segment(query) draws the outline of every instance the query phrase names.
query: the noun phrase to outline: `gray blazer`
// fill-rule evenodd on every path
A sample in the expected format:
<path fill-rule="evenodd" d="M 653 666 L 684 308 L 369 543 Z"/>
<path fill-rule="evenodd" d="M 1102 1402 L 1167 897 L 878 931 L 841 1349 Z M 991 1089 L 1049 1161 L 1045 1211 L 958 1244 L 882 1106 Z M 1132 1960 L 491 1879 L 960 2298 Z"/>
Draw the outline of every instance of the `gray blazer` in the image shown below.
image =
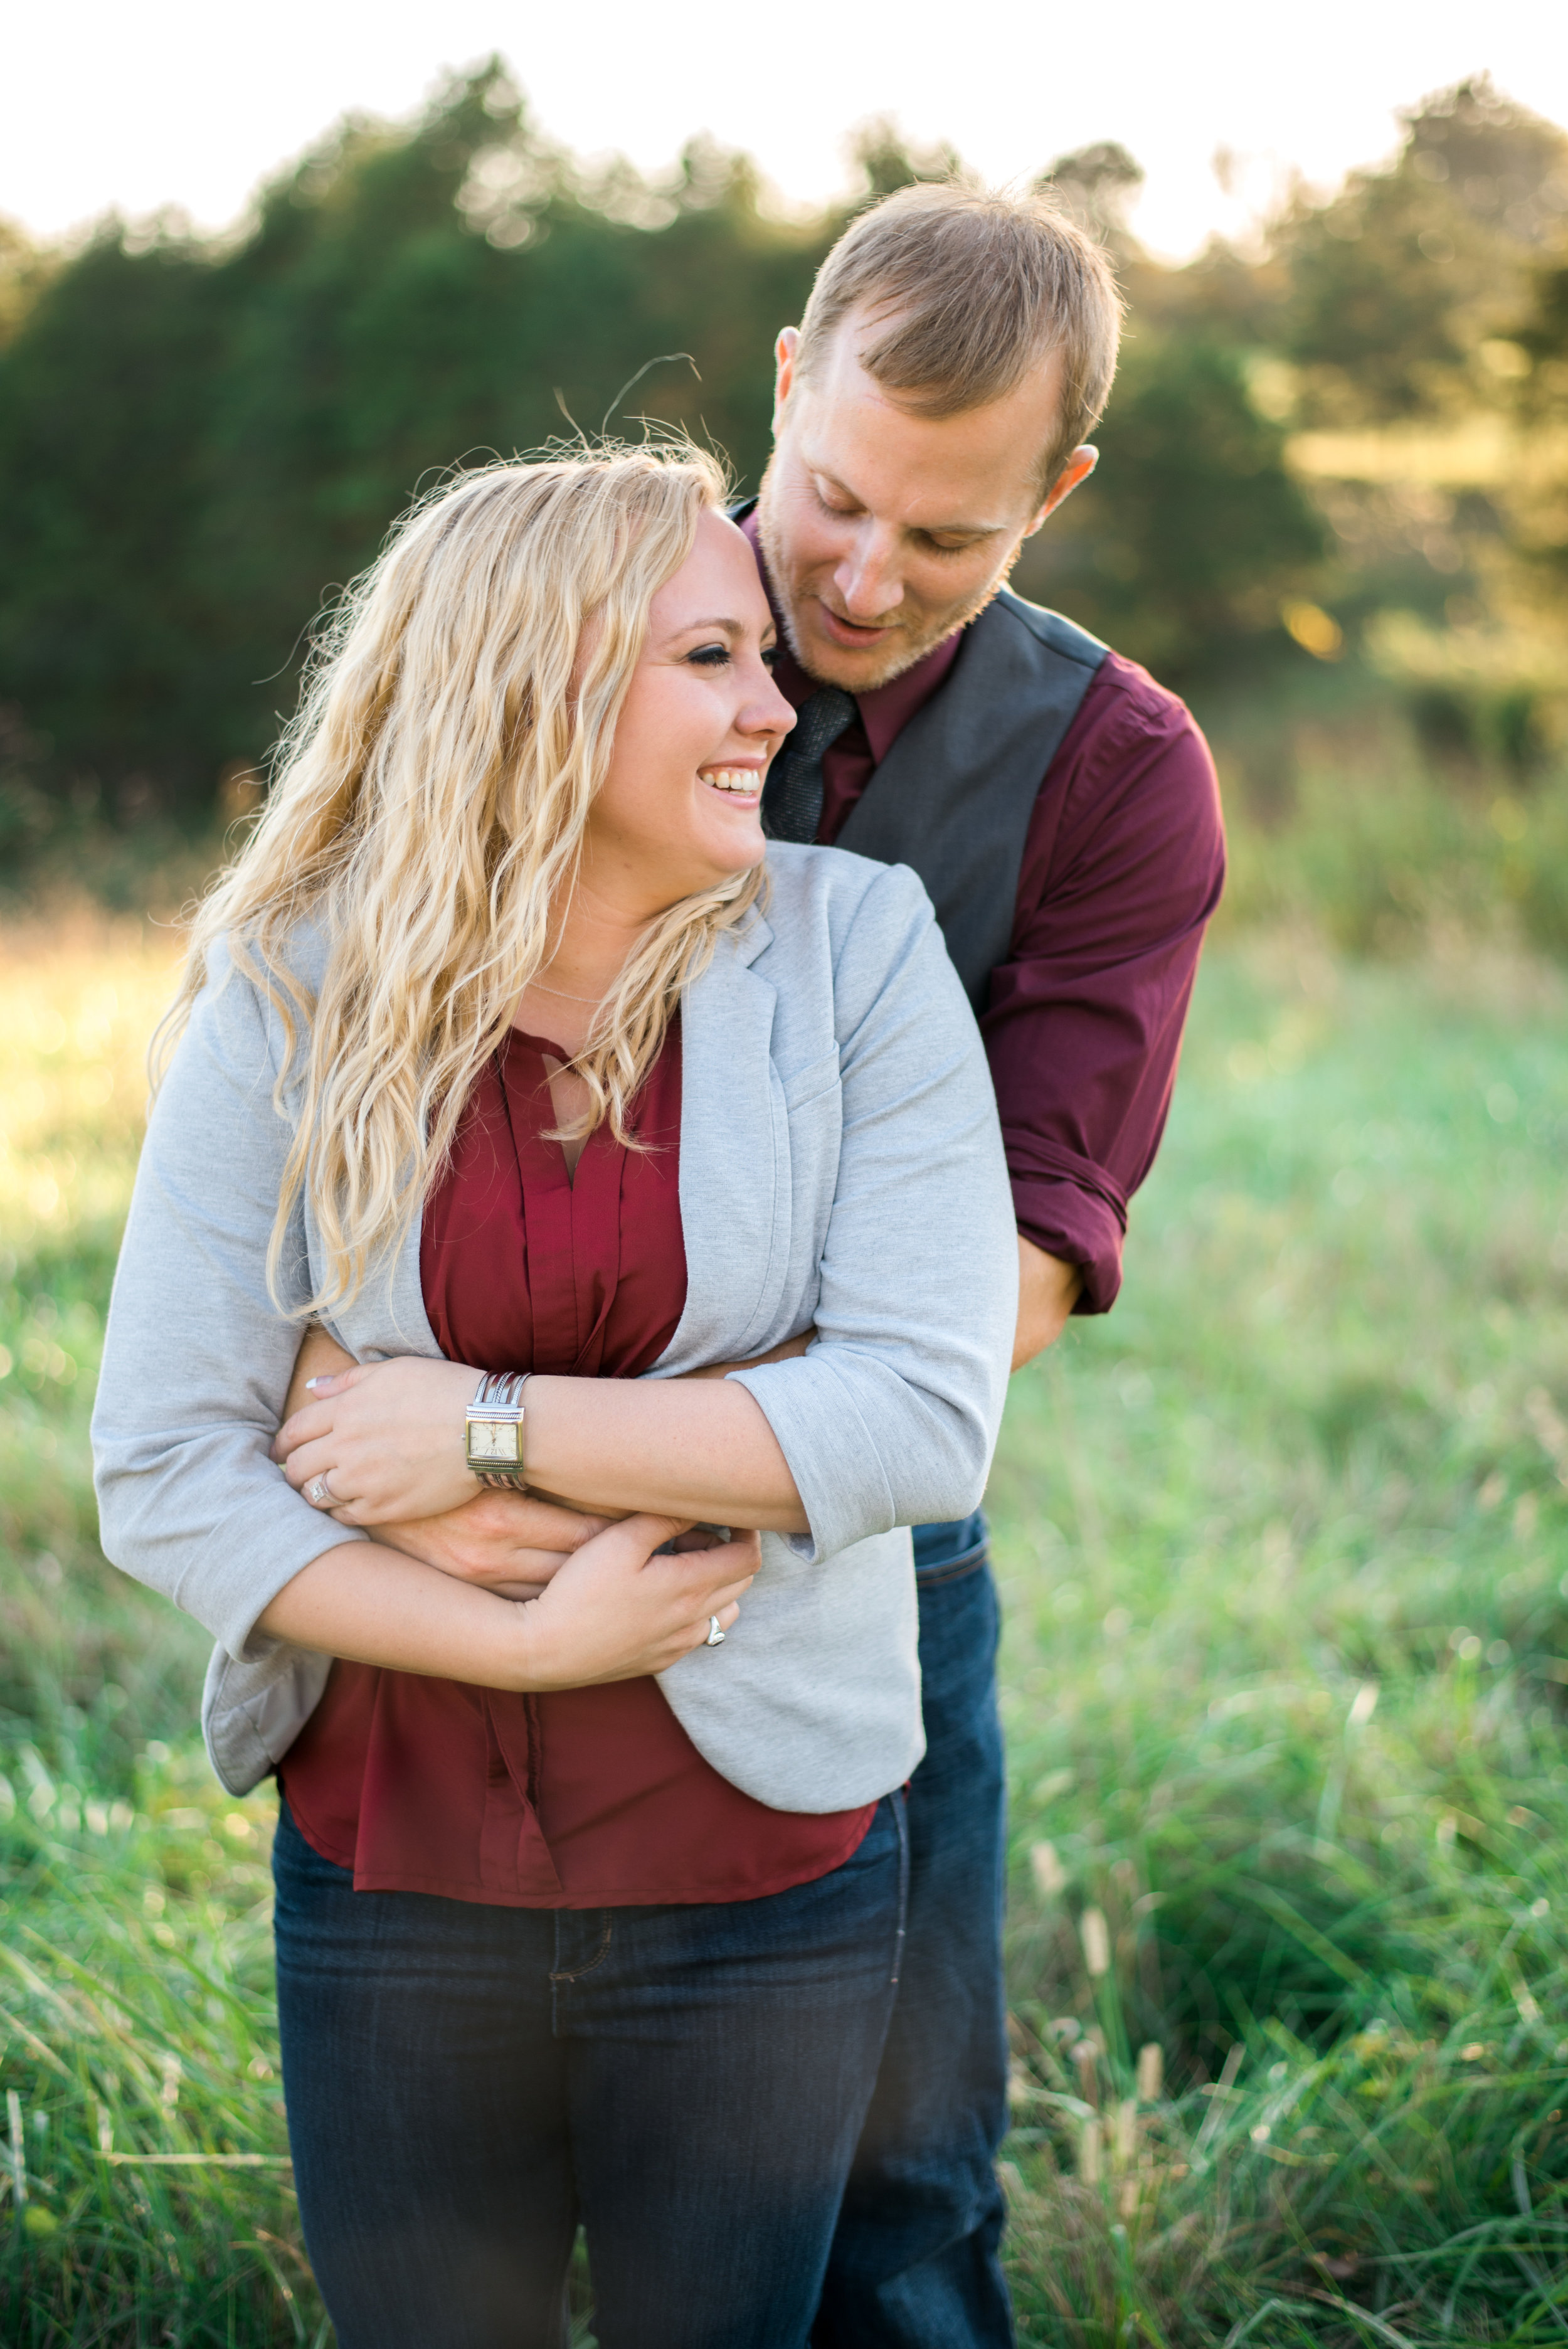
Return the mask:
<path fill-rule="evenodd" d="M 799 1486 L 810 1534 L 762 1538 L 763 1567 L 724 1646 L 696 1651 L 661 1676 L 668 1700 L 701 1752 L 732 1782 L 775 1808 L 820 1813 L 866 1803 L 902 1783 L 923 1754 L 910 1525 L 957 1517 L 978 1505 L 1000 1421 L 1016 1308 L 1016 1233 L 991 1084 L 974 1019 L 914 874 L 831 850 L 773 844 L 769 905 L 732 934 L 684 998 L 680 1192 L 689 1285 L 682 1319 L 651 1377 L 754 1356 L 815 1323 L 820 1339 L 803 1358 L 737 1373 L 768 1416 Z M 202 1705 L 208 1749 L 223 1785 L 243 1793 L 281 1760 L 323 1693 L 329 1660 L 255 1631 L 257 1617 L 314 1557 L 356 1536 L 310 1508 L 269 1459 L 301 1332 L 268 1299 L 263 1263 L 293 1126 L 271 1104 L 283 1038 L 266 998 L 217 953 L 152 1113 L 114 1288 L 93 1430 L 103 1545 L 110 1559 L 194 1615 L 217 1639 Z M 357 1360 L 440 1353 L 421 1302 L 418 1223 L 333 1328 Z M 319 1234 L 302 1206 L 283 1255 L 284 1304 L 302 1303 L 325 1268 Z M 318 987 L 326 945 L 308 931 L 295 942 L 300 976 Z"/>

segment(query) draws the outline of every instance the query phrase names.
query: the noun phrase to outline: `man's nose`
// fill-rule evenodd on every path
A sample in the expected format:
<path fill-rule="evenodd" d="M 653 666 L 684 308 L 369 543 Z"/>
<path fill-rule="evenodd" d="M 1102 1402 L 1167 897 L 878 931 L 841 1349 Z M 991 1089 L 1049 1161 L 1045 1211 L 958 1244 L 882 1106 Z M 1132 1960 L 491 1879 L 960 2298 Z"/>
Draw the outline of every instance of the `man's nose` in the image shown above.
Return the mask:
<path fill-rule="evenodd" d="M 894 610 L 903 600 L 903 582 L 898 571 L 896 541 L 892 533 L 871 525 L 861 528 L 834 572 L 834 580 L 848 618 L 870 623 Z"/>

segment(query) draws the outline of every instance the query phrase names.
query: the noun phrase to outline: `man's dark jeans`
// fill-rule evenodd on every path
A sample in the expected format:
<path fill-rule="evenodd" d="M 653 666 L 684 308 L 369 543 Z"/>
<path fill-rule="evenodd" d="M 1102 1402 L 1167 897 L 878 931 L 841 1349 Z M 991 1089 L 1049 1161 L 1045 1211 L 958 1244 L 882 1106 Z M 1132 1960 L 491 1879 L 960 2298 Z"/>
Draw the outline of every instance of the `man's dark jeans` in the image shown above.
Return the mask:
<path fill-rule="evenodd" d="M 811 2341 L 815 2349 L 1007 2349 L 1015 2336 L 997 2251 L 1005 2213 L 993 2164 L 1007 2123 L 1006 2030 L 1001 1949 L 1006 1795 L 994 1676 L 999 1611 L 986 1554 L 983 1516 L 955 1526 L 916 1528 L 926 1754 L 909 1787 L 911 1886 L 903 1970 L 874 2098 L 858 2147 Z"/>
<path fill-rule="evenodd" d="M 587 2226 L 600 2349 L 801 2349 L 818 2302 L 841 2195 L 876 2076 L 898 1971 L 909 1873 L 904 1796 L 883 1801 L 857 1854 L 819 1881 L 748 1902 L 555 1912 L 480 1906 L 417 1893 L 353 1891 L 351 1874 L 316 1855 L 283 1808 L 274 1851 L 279 2003 L 290 2138 L 307 2247 L 343 2349 L 562 2349 L 564 2277 L 579 2219 Z"/>

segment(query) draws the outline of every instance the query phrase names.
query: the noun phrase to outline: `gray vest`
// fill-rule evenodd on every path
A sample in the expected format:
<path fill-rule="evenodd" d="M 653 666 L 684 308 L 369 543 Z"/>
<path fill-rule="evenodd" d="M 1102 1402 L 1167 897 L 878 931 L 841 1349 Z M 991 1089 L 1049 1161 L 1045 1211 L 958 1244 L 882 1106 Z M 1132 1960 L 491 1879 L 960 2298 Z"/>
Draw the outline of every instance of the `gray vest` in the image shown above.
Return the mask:
<path fill-rule="evenodd" d="M 902 731 L 847 818 L 835 844 L 868 857 L 912 866 L 927 888 L 954 965 L 977 1012 L 985 1007 L 991 972 L 1007 953 L 1026 835 L 1043 780 L 1109 648 L 1060 616 L 1003 590 L 966 630 L 954 666 L 934 695 Z"/>

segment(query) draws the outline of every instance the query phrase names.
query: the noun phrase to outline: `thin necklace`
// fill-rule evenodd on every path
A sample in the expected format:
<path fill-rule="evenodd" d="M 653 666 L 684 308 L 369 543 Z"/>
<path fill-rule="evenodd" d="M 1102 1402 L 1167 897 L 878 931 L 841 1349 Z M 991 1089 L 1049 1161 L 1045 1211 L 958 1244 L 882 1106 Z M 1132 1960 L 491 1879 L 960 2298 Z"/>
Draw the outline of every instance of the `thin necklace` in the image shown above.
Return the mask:
<path fill-rule="evenodd" d="M 583 1005 L 596 1005 L 602 1003 L 603 998 L 600 996 L 586 998 L 546 986 L 543 982 L 535 979 L 529 982 L 530 987 L 554 998 Z"/>

